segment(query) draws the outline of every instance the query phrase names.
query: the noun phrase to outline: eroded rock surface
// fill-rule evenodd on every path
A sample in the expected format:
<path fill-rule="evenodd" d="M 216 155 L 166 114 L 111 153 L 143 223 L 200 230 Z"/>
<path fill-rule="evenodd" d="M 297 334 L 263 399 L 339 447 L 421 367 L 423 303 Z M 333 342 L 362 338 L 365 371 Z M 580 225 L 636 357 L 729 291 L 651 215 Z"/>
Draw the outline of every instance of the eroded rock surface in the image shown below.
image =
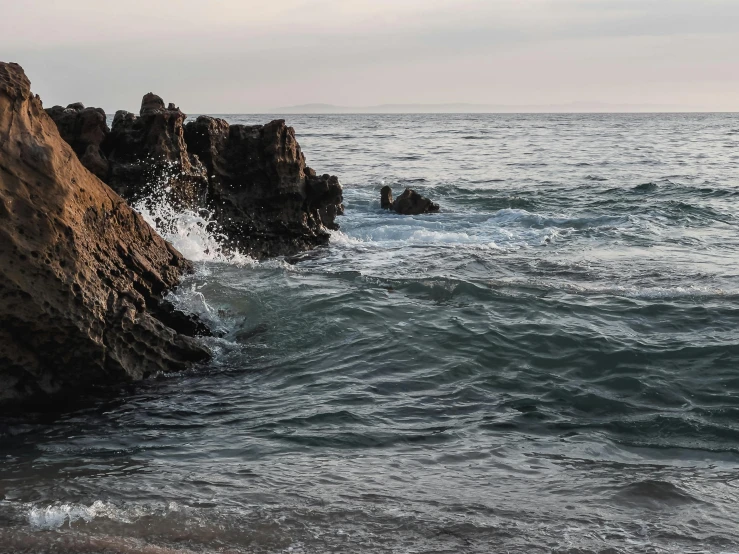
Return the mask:
<path fill-rule="evenodd" d="M 108 161 L 101 148 L 103 142 L 110 132 L 106 120 L 106 113 L 100 108 L 86 108 L 80 103 L 75 103 L 64 108 L 60 106 L 55 106 L 46 110 L 47 114 L 54 120 L 61 136 L 73 149 L 84 166 L 103 181 L 107 178 L 109 167 Z"/>
<path fill-rule="evenodd" d="M 203 203 L 207 192 L 208 180 L 203 166 L 198 159 L 189 153 L 183 136 L 183 125 L 186 115 L 173 104 L 166 106 L 160 97 L 150 92 L 143 97 L 139 116 L 122 110 L 115 113 L 111 131 L 101 146 L 110 166 L 105 182 L 131 202 L 151 193 L 152 186 L 170 189 L 172 202 L 183 207 L 195 207 Z"/>
<path fill-rule="evenodd" d="M 227 236 L 232 245 L 257 258 L 290 254 L 309 249 L 328 242 L 330 229 L 339 229 L 334 219 L 343 212 L 342 188 L 336 176 L 318 175 L 305 164 L 305 157 L 295 137 L 294 129 L 286 125 L 284 120 L 276 120 L 264 125 L 229 125 L 226 121 L 206 116 L 201 116 L 185 125 L 185 138 L 189 151 L 198 157 L 206 167 L 210 180 L 207 206 L 212 208 L 223 233 Z"/>
<path fill-rule="evenodd" d="M 128 207 L 124 200 L 82 166 L 71 146 L 60 137 L 57 126 L 44 110 L 38 97 L 31 95 L 30 83 L 19 65 L 0 63 L 0 403 L 21 402 L 64 391 L 77 391 L 96 384 L 139 379 L 154 373 L 178 370 L 208 358 L 209 353 L 199 342 L 168 327 L 162 320 L 179 321 L 182 329 L 188 326 L 181 317 L 161 312 L 159 300 L 163 292 L 175 285 L 191 265 L 151 229 L 141 217 Z"/>

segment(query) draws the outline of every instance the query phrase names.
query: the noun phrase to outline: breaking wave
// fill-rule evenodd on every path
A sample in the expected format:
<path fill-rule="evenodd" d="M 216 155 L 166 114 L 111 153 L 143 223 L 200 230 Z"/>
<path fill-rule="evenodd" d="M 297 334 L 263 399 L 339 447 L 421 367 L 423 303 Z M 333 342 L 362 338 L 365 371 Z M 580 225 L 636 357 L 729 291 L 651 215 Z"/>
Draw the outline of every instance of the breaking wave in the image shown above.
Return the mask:
<path fill-rule="evenodd" d="M 228 249 L 224 246 L 227 238 L 220 232 L 218 224 L 210 211 L 203 209 L 198 210 L 177 208 L 169 201 L 171 189 L 167 184 L 168 176 L 150 186 L 148 195 L 135 202 L 132 206 L 159 235 L 169 242 L 188 259 L 195 262 L 209 262 L 233 264 L 241 266 L 252 265 L 254 260 L 234 249 Z"/>

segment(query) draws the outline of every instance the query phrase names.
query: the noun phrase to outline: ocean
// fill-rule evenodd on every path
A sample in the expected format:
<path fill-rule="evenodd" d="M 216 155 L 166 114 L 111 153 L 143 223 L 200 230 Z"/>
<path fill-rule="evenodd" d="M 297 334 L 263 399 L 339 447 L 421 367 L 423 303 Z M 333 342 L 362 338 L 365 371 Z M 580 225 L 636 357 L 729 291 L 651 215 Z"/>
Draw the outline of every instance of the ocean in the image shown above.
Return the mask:
<path fill-rule="evenodd" d="M 167 553 L 724 553 L 739 550 L 739 114 L 288 115 L 311 168 L 340 176 L 347 210 L 328 246 L 290 258 L 261 262 L 222 252 L 204 214 L 176 213 L 165 204 L 139 208 L 198 268 L 171 297 L 177 305 L 200 314 L 223 336 L 205 339 L 216 355 L 207 366 L 129 386 L 65 412 L 0 419 L 0 551 L 36 553 L 106 552 Z M 379 191 L 386 184 L 398 195 L 408 186 L 442 205 L 439 214 L 403 216 L 380 210 Z M 224 116 L 232 123 L 264 123 L 269 116 Z"/>

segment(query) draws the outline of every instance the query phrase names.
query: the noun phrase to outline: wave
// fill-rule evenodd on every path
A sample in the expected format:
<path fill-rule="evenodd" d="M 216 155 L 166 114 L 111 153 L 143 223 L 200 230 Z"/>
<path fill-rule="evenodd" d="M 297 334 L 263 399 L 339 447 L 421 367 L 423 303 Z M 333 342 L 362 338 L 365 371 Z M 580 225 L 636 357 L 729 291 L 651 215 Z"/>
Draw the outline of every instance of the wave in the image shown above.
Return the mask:
<path fill-rule="evenodd" d="M 739 291 L 727 291 L 723 289 L 711 287 L 690 285 L 686 286 L 663 287 L 661 286 L 642 286 L 630 285 L 580 286 L 569 284 L 564 288 L 574 292 L 589 294 L 605 294 L 615 296 L 621 296 L 633 298 L 654 299 L 662 299 L 702 297 L 721 297 L 736 296 Z"/>
<path fill-rule="evenodd" d="M 685 298 L 733 298 L 739 296 L 739 290 L 728 290 L 717 287 L 693 285 L 658 286 L 599 284 L 595 283 L 583 284 L 568 282 L 553 281 L 549 283 L 538 281 L 534 283 L 526 280 L 514 281 L 489 281 L 492 286 L 507 288 L 518 286 L 528 288 L 536 288 L 547 291 L 554 290 L 572 294 L 589 296 L 600 295 L 641 299 L 661 300 Z"/>
<path fill-rule="evenodd" d="M 130 523 L 134 520 L 154 512 L 178 511 L 178 506 L 175 502 L 171 502 L 165 508 L 150 509 L 139 507 L 120 508 L 110 503 L 97 500 L 88 506 L 84 504 L 59 502 L 44 506 L 30 506 L 27 511 L 27 519 L 30 526 L 35 529 L 44 530 L 58 529 L 64 526 L 73 527 L 75 523 L 89 523 L 98 517 L 124 523 Z"/>
<path fill-rule="evenodd" d="M 408 155 L 403 155 L 393 156 L 391 159 L 399 161 L 417 161 L 422 159 L 424 158 L 420 155 L 406 154 Z"/>
<path fill-rule="evenodd" d="M 680 487 L 670 482 L 655 480 L 646 480 L 631 483 L 622 487 L 613 497 L 616 501 L 626 504 L 633 504 L 643 506 L 647 508 L 662 509 L 666 506 L 673 507 L 677 505 L 697 504 L 702 502 Z"/>
<path fill-rule="evenodd" d="M 401 243 L 411 246 L 426 245 L 431 246 L 435 245 L 440 246 L 467 245 L 482 249 L 505 250 L 505 248 L 499 245 L 494 241 L 460 231 L 437 231 L 409 226 L 391 226 L 381 225 L 376 227 L 353 232 L 356 236 L 352 236 L 346 232 L 336 231 L 331 231 L 331 244 L 338 246 L 367 246 L 372 244 L 389 243 Z"/>
<path fill-rule="evenodd" d="M 703 198 L 729 198 L 739 196 L 739 190 L 732 188 L 718 186 L 711 182 L 706 182 L 702 185 L 713 185 L 711 186 L 701 186 L 682 183 L 667 178 L 654 182 L 649 182 L 634 186 L 631 190 L 638 193 L 643 192 L 660 192 L 660 197 L 685 196 L 694 200 L 696 196 Z M 612 189 L 606 192 L 621 192 L 621 189 Z"/>
<path fill-rule="evenodd" d="M 634 186 L 632 190 L 636 192 L 654 192 L 660 189 L 660 186 L 653 182 L 649 182 L 638 185 Z"/>
<path fill-rule="evenodd" d="M 211 212 L 204 210 L 178 209 L 170 201 L 171 188 L 165 184 L 170 180 L 170 176 L 163 176 L 162 181 L 149 184 L 150 194 L 136 202 L 132 206 L 159 235 L 170 243 L 186 258 L 195 262 L 212 262 L 232 264 L 242 266 L 253 265 L 256 261 L 235 249 L 227 249 L 223 246 L 227 238 L 220 231 L 217 223 Z"/>
<path fill-rule="evenodd" d="M 505 164 L 510 167 L 529 168 L 548 167 L 549 164 L 545 162 L 513 162 Z"/>
<path fill-rule="evenodd" d="M 606 227 L 611 228 L 622 227 L 630 224 L 631 220 L 629 216 L 620 216 L 604 215 L 588 217 L 577 217 L 573 218 L 548 216 L 530 212 L 520 209 L 507 208 L 499 211 L 490 218 L 488 222 L 505 224 L 514 223 L 529 227 L 540 228 L 551 227 L 579 229 L 577 230 Z"/>
<path fill-rule="evenodd" d="M 577 235 L 592 237 L 596 234 L 607 236 L 623 235 L 632 232 L 643 234 L 649 223 L 629 214 L 619 215 L 585 215 L 578 217 L 557 216 L 511 207 L 502 208 L 490 213 L 478 213 L 466 214 L 458 211 L 432 215 L 410 216 L 401 216 L 380 210 L 377 203 L 367 205 L 371 210 L 352 213 L 349 209 L 350 217 L 343 221 L 341 231 L 332 232 L 330 244 L 339 247 L 362 248 L 396 248 L 400 246 L 459 246 L 469 249 L 509 251 L 546 246 L 571 240 Z M 516 199 L 508 198 L 507 203 L 516 205 Z"/>

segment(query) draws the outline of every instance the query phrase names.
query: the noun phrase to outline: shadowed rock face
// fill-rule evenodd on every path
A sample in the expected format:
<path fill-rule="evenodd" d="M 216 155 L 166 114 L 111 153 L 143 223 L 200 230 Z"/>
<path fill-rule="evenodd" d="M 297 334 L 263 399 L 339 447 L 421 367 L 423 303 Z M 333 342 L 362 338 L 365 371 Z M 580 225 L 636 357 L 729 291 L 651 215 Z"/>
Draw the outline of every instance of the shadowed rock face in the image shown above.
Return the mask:
<path fill-rule="evenodd" d="M 161 293 L 174 286 L 191 265 L 158 235 L 114 192 L 83 167 L 71 147 L 62 138 L 38 98 L 31 94 L 30 83 L 19 65 L 0 63 L 0 403 L 23 402 L 63 391 L 78 391 L 96 384 L 140 379 L 155 372 L 179 370 L 210 355 L 196 340 L 178 333 L 162 321 L 193 332 L 195 325 L 189 318 L 160 307 Z"/>
<path fill-rule="evenodd" d="M 408 188 L 397 198 L 393 200 L 392 189 L 388 186 L 384 186 L 381 190 L 381 208 L 388 209 L 404 215 L 417 215 L 425 213 L 429 213 L 438 212 L 440 208 L 438 204 L 421 195 L 414 190 Z"/>
<path fill-rule="evenodd" d="M 229 125 L 223 120 L 206 116 L 201 116 L 185 126 L 185 139 L 190 151 L 203 162 L 210 177 L 209 202 L 224 233 L 233 245 L 257 258 L 296 253 L 328 242 L 328 229 L 338 229 L 335 218 L 343 213 L 342 187 L 336 177 L 327 175 L 319 176 L 305 164 L 305 158 L 295 137 L 294 129 L 286 125 L 284 120 L 277 120 L 265 125 Z"/>
<path fill-rule="evenodd" d="M 409 215 L 416 215 L 426 213 L 430 213 L 439 211 L 439 205 L 424 197 L 412 189 L 407 188 L 399 197 L 394 200 L 393 205 L 393 210 L 400 214 Z"/>
<path fill-rule="evenodd" d="M 116 112 L 110 133 L 101 145 L 110 167 L 106 180 L 109 185 L 131 202 L 149 194 L 151 185 L 171 186 L 170 202 L 183 207 L 195 207 L 201 204 L 207 191 L 208 182 L 204 167 L 196 157 L 191 156 L 184 141 L 183 126 L 186 115 L 172 104 L 165 108 L 163 100 L 151 92 L 143 97 L 139 116 L 125 111 Z"/>
<path fill-rule="evenodd" d="M 105 112 L 99 108 L 85 108 L 80 102 L 63 108 L 62 106 L 55 106 L 46 110 L 46 111 L 56 124 L 60 134 L 64 140 L 70 144 L 84 166 L 99 178 L 105 180 L 109 170 L 109 164 L 101 148 L 102 143 L 110 132 L 106 120 Z"/>
<path fill-rule="evenodd" d="M 330 230 L 339 229 L 335 218 L 343 213 L 343 190 L 336 176 L 320 175 L 307 166 L 293 129 L 282 120 L 256 126 L 230 125 L 225 120 L 204 116 L 183 126 L 186 115 L 172 104 L 167 107 L 160 97 L 150 93 L 143 98 L 139 116 L 123 111 L 116 112 L 111 131 L 105 127 L 102 138 L 96 140 L 102 163 L 88 155 L 86 165 L 124 197 L 132 202 L 148 196 L 154 184 L 161 190 L 168 187 L 168 200 L 177 207 L 208 209 L 212 211 L 230 245 L 259 259 L 279 255 L 289 255 L 327 243 Z M 83 119 L 90 110 L 105 117 L 102 111 L 73 105 L 67 108 L 57 107 L 47 110 L 57 123 L 64 139 L 74 146 L 77 153 L 86 152 L 90 142 L 81 130 L 86 128 Z"/>

